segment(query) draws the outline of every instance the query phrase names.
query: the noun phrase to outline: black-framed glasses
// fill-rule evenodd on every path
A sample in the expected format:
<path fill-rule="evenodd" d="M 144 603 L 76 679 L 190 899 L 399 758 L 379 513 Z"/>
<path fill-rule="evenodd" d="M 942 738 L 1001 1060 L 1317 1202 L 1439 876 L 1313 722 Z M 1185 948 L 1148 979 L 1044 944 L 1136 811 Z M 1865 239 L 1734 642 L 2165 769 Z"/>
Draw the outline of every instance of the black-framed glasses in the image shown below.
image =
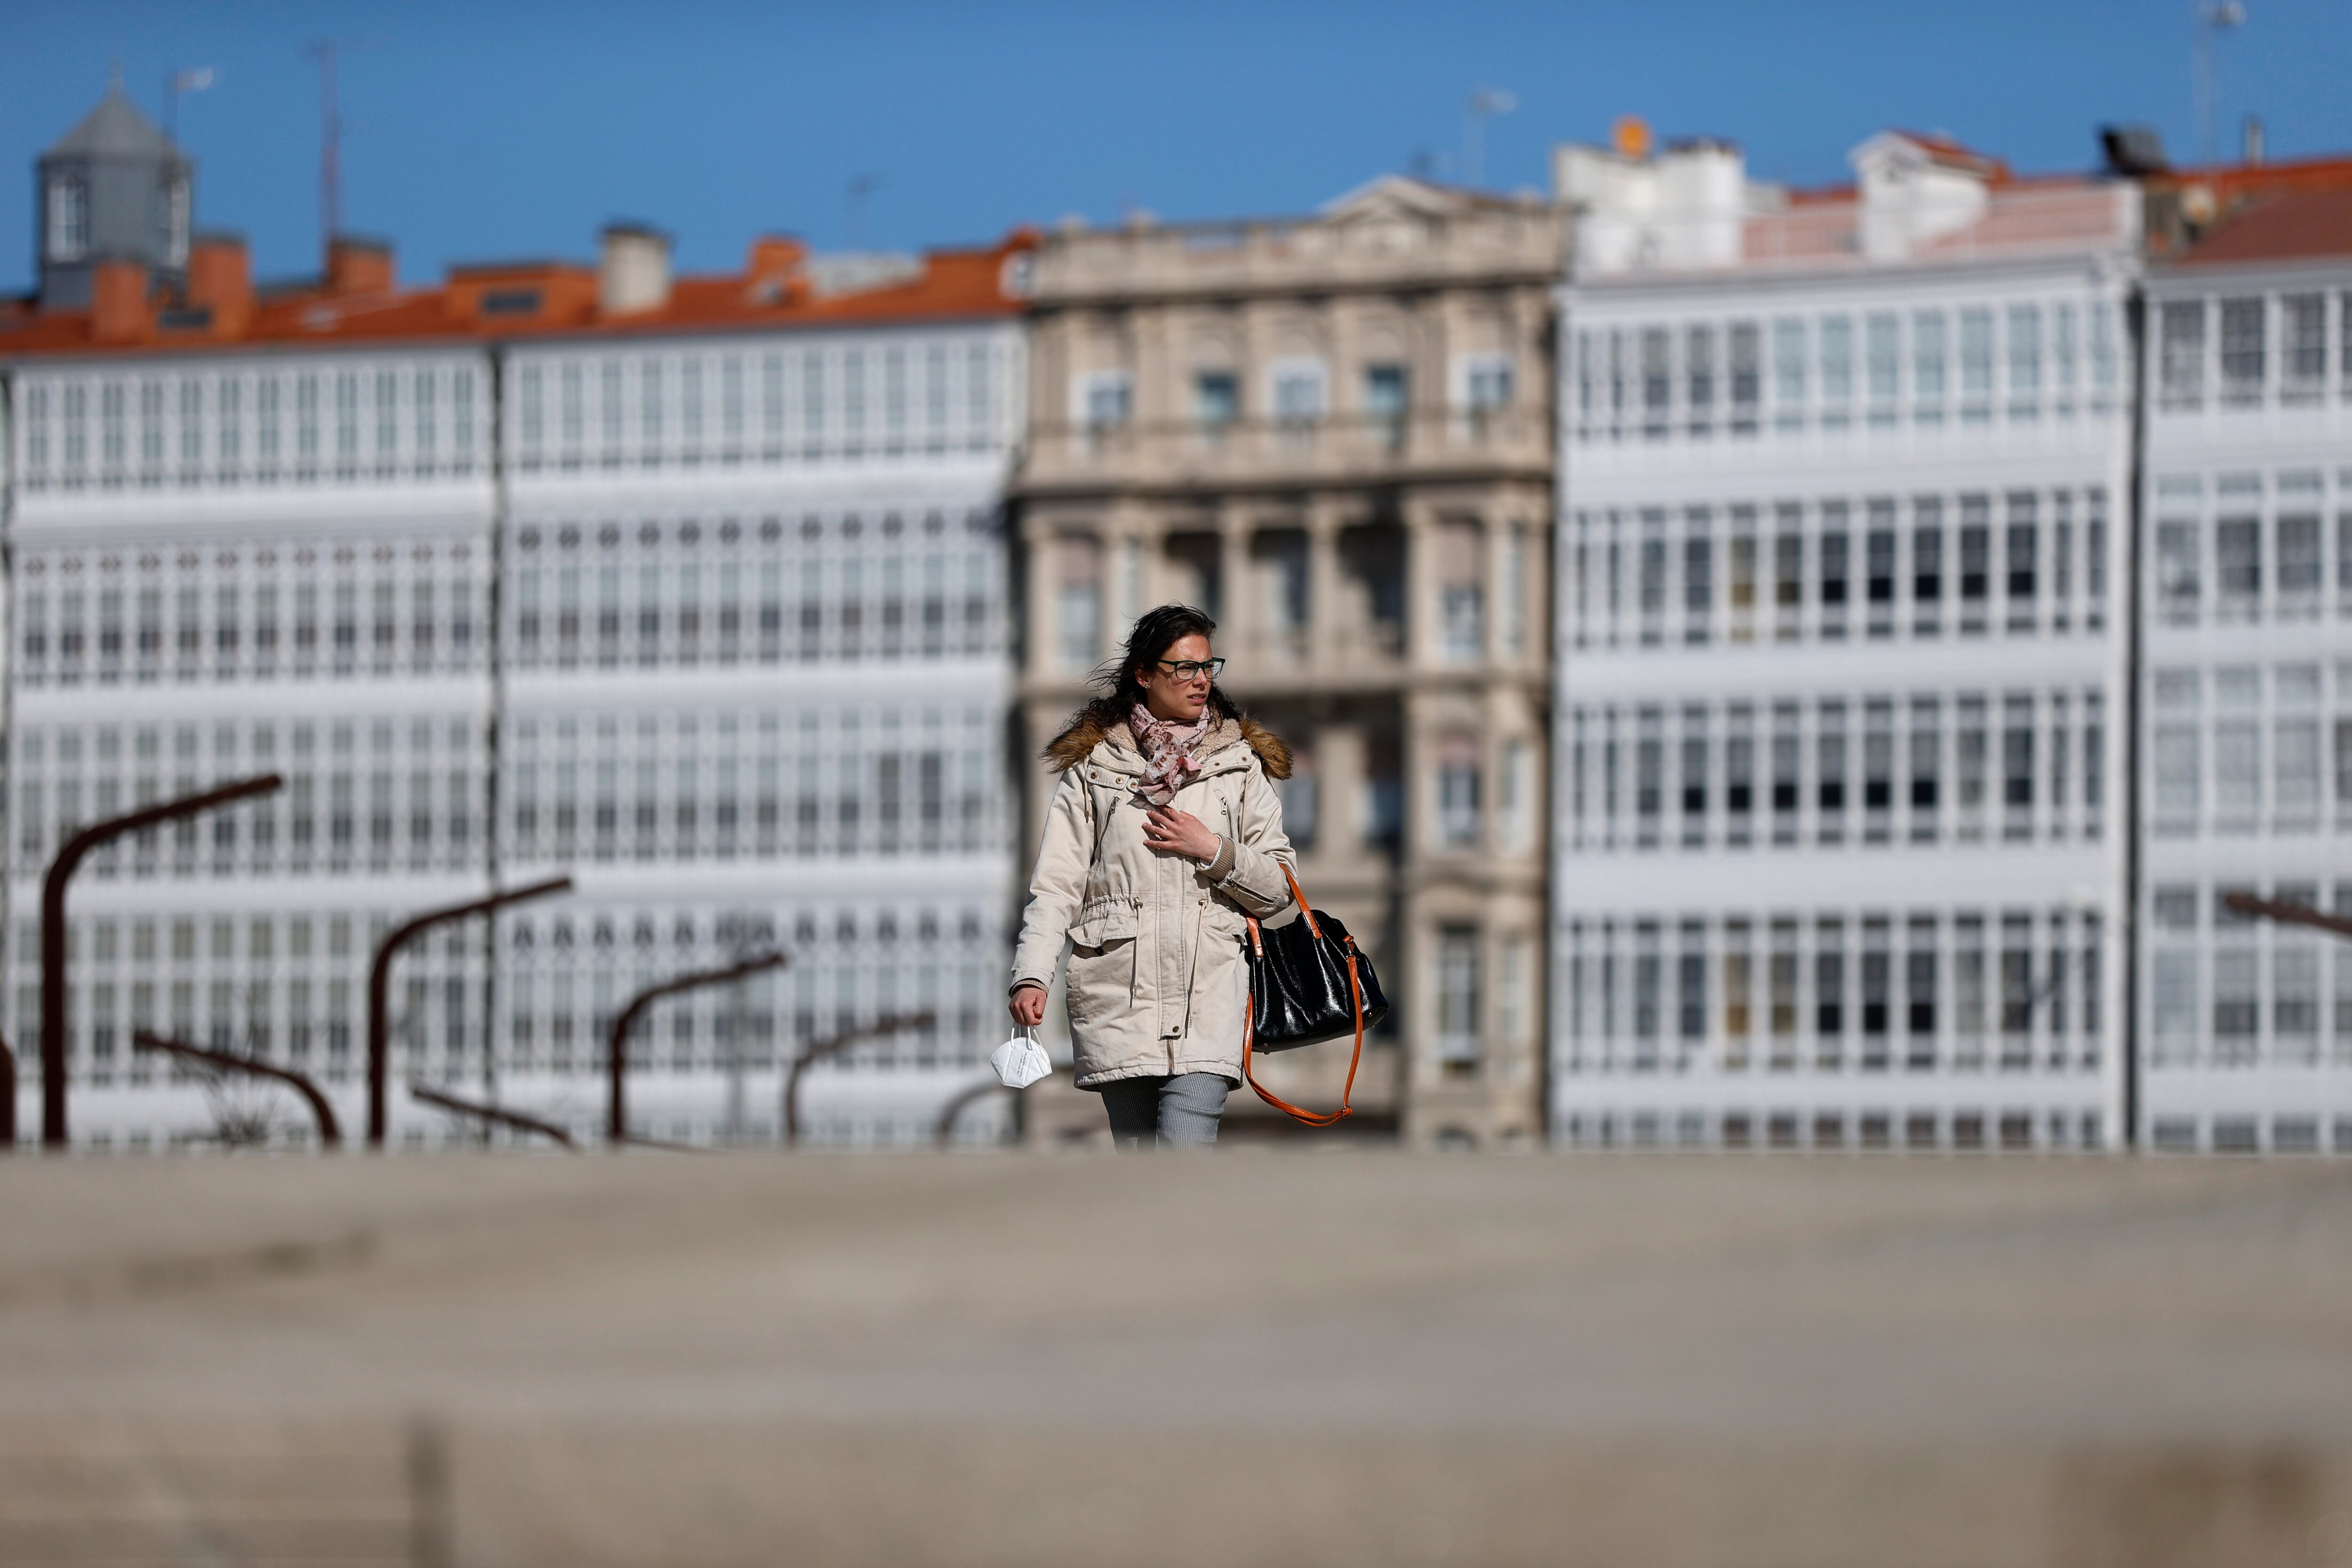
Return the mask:
<path fill-rule="evenodd" d="M 1207 660 L 1188 660 L 1179 661 L 1155 660 L 1156 667 L 1181 681 L 1190 681 L 1205 674 L 1213 681 L 1220 676 L 1227 662 L 1224 658 L 1213 658 Z"/>

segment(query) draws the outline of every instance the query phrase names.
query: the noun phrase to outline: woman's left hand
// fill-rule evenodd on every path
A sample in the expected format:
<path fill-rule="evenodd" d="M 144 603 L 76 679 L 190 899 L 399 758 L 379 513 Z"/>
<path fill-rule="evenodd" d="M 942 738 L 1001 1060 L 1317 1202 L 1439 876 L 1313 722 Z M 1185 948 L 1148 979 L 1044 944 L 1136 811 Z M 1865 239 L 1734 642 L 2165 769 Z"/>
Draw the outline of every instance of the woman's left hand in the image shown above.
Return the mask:
<path fill-rule="evenodd" d="M 1204 864 L 1215 859 L 1221 848 L 1221 838 L 1192 815 L 1166 805 L 1150 806 L 1144 831 L 1147 846 L 1156 851 L 1181 855 Z"/>

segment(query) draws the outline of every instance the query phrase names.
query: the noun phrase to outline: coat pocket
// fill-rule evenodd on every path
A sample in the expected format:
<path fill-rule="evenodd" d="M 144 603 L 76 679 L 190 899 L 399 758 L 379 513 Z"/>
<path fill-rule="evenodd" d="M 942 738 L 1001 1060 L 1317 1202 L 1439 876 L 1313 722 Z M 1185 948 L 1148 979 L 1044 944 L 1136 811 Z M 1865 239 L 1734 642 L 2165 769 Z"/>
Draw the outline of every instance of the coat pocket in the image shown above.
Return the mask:
<path fill-rule="evenodd" d="M 1071 931 L 1071 941 L 1076 948 L 1098 948 L 1109 942 L 1136 936 L 1139 923 L 1139 907 L 1132 896 L 1116 895 L 1097 898 L 1084 904 Z"/>
<path fill-rule="evenodd" d="M 1086 906 L 1071 932 L 1072 949 L 1068 963 L 1066 992 L 1068 1012 L 1074 1024 L 1107 1017 L 1125 1006 L 1131 992 L 1135 965 L 1136 939 L 1139 927 L 1139 910 L 1131 897 L 1099 900 Z"/>
<path fill-rule="evenodd" d="M 1216 940 L 1240 942 L 1246 935 L 1246 917 L 1240 910 L 1222 898 L 1212 898 L 1207 902 L 1202 922 L 1204 935 Z"/>

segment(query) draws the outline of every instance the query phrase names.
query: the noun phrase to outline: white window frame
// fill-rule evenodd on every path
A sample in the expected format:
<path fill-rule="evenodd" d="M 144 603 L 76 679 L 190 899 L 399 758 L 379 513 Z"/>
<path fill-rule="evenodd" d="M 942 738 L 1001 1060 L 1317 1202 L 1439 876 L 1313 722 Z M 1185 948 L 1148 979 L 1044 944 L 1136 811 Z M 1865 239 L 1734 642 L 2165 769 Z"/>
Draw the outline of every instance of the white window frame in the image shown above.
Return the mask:
<path fill-rule="evenodd" d="M 1089 429 L 1110 429 L 1129 424 L 1133 415 L 1133 374 L 1122 368 L 1079 372 L 1072 380 L 1070 419 L 1073 424 Z M 1115 404 L 1116 417 L 1099 417 L 1098 411 L 1107 403 Z"/>
<path fill-rule="evenodd" d="M 76 174 L 57 174 L 48 179 L 46 195 L 47 258 L 53 262 L 68 263 L 84 260 L 89 255 L 89 199 L 87 181 Z"/>
<path fill-rule="evenodd" d="M 1455 400 L 1458 406 L 1473 413 L 1495 413 L 1515 405 L 1518 389 L 1515 356 L 1507 353 L 1490 352 L 1460 355 L 1455 362 Z M 1487 395 L 1496 385 L 1500 387 L 1500 397 Z"/>
<path fill-rule="evenodd" d="M 1266 406 L 1275 424 L 1295 426 L 1317 423 L 1328 416 L 1330 406 L 1329 368 L 1321 359 L 1308 356 L 1292 356 L 1271 361 L 1266 369 Z"/>

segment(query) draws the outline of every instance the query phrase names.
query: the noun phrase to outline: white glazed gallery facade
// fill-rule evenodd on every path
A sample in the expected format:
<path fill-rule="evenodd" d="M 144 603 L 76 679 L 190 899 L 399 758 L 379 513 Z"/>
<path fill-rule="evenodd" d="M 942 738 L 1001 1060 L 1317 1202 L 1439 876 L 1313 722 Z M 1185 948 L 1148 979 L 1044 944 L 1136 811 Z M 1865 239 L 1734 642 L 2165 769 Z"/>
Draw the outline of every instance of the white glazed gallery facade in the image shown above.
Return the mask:
<path fill-rule="evenodd" d="M 2343 631 L 2352 609 L 2352 265 L 2343 255 L 2204 266 L 2190 262 L 2157 269 L 2148 281 L 2143 721 L 2143 1129 L 2144 1145 L 2159 1151 L 2294 1153 L 2352 1151 L 2352 946 L 2318 930 L 2236 916 L 2221 903 L 2228 892 L 2352 913 L 2352 868 L 2339 850 L 2352 826 L 2352 657 Z"/>
<path fill-rule="evenodd" d="M 1642 266 L 1608 224 L 1593 226 L 1561 296 L 1550 1097 L 1553 1139 L 1574 1147 L 2105 1149 L 2123 1141 L 2124 761 L 2130 378 L 2125 309 L 2136 275 L 2137 196 L 2125 185 L 1982 195 L 1906 245 L 1872 210 L 1886 147 L 1858 151 L 1862 194 L 1828 212 L 1756 186 L 1737 196 L 1729 256 Z M 1650 257 L 1690 251 L 1670 230 Z"/>
<path fill-rule="evenodd" d="M 262 1054 L 320 1078 L 352 1131 L 363 1124 L 365 976 L 375 935 L 409 913 L 568 871 L 575 892 L 433 935 L 395 970 L 391 1070 L 395 1143 L 434 1145 L 471 1133 L 398 1091 L 413 1079 L 601 1131 L 605 1022 L 644 984 L 779 946 L 794 955 L 782 973 L 658 1006 L 633 1041 L 632 1120 L 641 1133 L 695 1142 L 776 1136 L 781 1067 L 800 1045 L 883 1012 L 933 1009 L 940 1021 L 811 1073 L 803 1135 L 835 1143 L 928 1141 L 941 1104 L 979 1079 L 996 1007 L 1014 826 L 1002 752 L 1011 691 L 1000 507 L 1024 396 L 1018 322 L 1003 318 L 568 340 L 60 354 L 13 365 L 7 458 L 17 623 L 12 638 L 6 1037 L 19 1049 L 26 1114 L 37 1104 L 39 878 L 67 827 L 237 775 L 283 773 L 278 795 L 94 856 L 74 885 L 68 1065 L 73 1141 L 85 1148 L 158 1148 L 210 1135 L 225 1116 L 273 1112 L 269 1096 L 209 1089 L 129 1046 L 135 1026 Z M 976 1105 L 963 1134 L 997 1136 L 1006 1108 Z"/>

